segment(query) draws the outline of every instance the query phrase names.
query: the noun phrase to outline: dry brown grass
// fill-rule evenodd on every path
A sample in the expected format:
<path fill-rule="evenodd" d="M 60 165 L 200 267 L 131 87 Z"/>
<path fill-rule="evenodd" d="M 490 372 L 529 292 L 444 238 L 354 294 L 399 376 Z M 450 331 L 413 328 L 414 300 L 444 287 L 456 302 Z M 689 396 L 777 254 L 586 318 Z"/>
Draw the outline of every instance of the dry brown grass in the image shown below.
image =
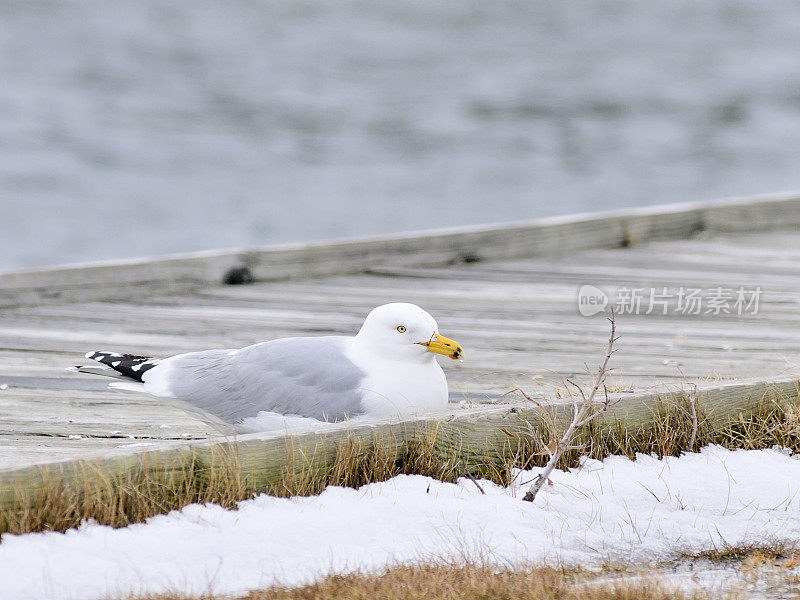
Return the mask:
<path fill-rule="evenodd" d="M 355 487 L 388 479 L 401 473 L 426 475 L 445 481 L 453 481 L 464 475 L 488 479 L 502 485 L 509 484 L 513 467 L 542 466 L 548 458 L 541 449 L 553 439 L 553 432 L 541 424 L 520 433 L 509 432 L 508 443 L 502 451 L 482 456 L 467 456 L 459 446 L 443 451 L 438 430 L 434 429 L 399 448 L 396 440 L 373 439 L 369 445 L 357 439 L 348 439 L 338 445 L 333 462 L 290 459 L 279 479 L 265 483 L 255 482 L 246 476 L 234 453 L 220 446 L 208 458 L 184 460 L 178 469 L 166 470 L 144 458 L 129 470 L 112 473 L 88 464 L 81 467 L 68 485 L 56 477 L 44 476 L 38 487 L 17 490 L 11 502 L 0 514 L 0 533 L 22 533 L 46 530 L 65 531 L 88 519 L 115 527 L 123 526 L 194 503 L 214 502 L 228 508 L 260 492 L 279 496 L 314 495 L 331 485 Z M 683 403 L 665 402 L 658 406 L 649 424 L 634 428 L 604 425 L 593 422 L 577 432 L 576 442 L 584 445 L 583 449 L 566 452 L 558 466 L 564 468 L 577 466 L 581 454 L 598 459 L 621 454 L 633 458 L 637 452 L 675 457 L 687 449 L 693 424 Z M 695 449 L 711 443 L 729 448 L 765 448 L 778 444 L 800 453 L 800 399 L 779 403 L 766 400 L 754 410 L 723 426 L 714 426 L 715 421 L 699 412 Z"/>
<path fill-rule="evenodd" d="M 70 484 L 65 484 L 57 477 L 43 470 L 41 483 L 33 490 L 28 487 L 15 489 L 12 505 L 0 513 L 0 533 L 23 533 L 46 530 L 63 531 L 76 526 L 88 518 L 113 527 L 122 527 L 194 503 L 213 503 L 230 508 L 243 498 L 252 496 L 254 492 L 244 479 L 234 455 L 228 452 L 218 451 L 208 466 L 191 457 L 181 468 L 167 473 L 151 464 L 145 454 L 136 468 L 113 473 L 89 463 L 80 465 Z"/>
<path fill-rule="evenodd" d="M 122 527 L 196 503 L 214 503 L 231 509 L 240 501 L 261 493 L 282 497 L 316 495 L 331 485 L 355 487 L 389 479 L 399 474 L 419 474 L 432 476 L 444 481 L 456 481 L 465 471 L 458 458 L 443 458 L 435 450 L 436 435 L 432 433 L 409 442 L 401 457 L 391 442 L 374 439 L 368 446 L 356 439 L 349 438 L 338 446 L 332 465 L 321 467 L 312 460 L 298 462 L 291 451 L 289 462 L 277 480 L 260 485 L 255 484 L 245 474 L 235 454 L 226 445 L 214 446 L 208 460 L 193 455 L 177 468 L 165 470 L 163 465 L 152 464 L 145 454 L 135 468 L 114 473 L 89 463 L 80 465 L 70 483 L 65 484 L 61 478 L 44 471 L 37 488 L 16 488 L 11 506 L 0 512 L 0 533 L 24 533 L 49 530 L 64 531 L 88 519 L 114 527 Z"/>
<path fill-rule="evenodd" d="M 688 450 L 693 428 L 689 402 L 685 396 L 676 401 L 659 401 L 648 424 L 628 428 L 622 423 L 610 424 L 599 422 L 591 422 L 577 432 L 573 442 L 583 448 L 565 452 L 557 467 L 566 468 L 578 466 L 580 457 L 584 456 L 600 460 L 613 455 L 623 455 L 633 459 L 638 453 L 653 454 L 659 457 L 677 456 Z M 693 451 L 714 443 L 729 449 L 762 449 L 778 445 L 800 453 L 800 396 L 778 402 L 772 400 L 766 395 L 748 414 L 740 413 L 735 420 L 719 425 L 708 415 L 697 409 L 698 426 Z M 515 464 L 524 468 L 543 465 L 547 458 L 540 450 L 558 434 L 551 425 L 544 422 L 526 430 L 522 446 L 514 457 Z"/>
<path fill-rule="evenodd" d="M 772 564 L 779 563 L 785 566 L 794 567 L 800 564 L 800 548 L 795 540 L 766 540 L 758 544 L 731 545 L 725 544 L 719 548 L 693 553 L 682 553 L 682 559 L 704 560 L 716 563 L 726 563 L 731 562 L 740 563 L 745 561 L 749 564 Z"/>
<path fill-rule="evenodd" d="M 611 580 L 606 576 L 584 572 L 542 567 L 508 571 L 489 566 L 429 565 L 393 567 L 377 575 L 361 574 L 329 577 L 315 584 L 297 588 L 276 587 L 252 592 L 244 598 L 248 600 L 452 600 L 460 599 L 485 600 L 703 600 L 710 597 L 700 592 L 687 593 L 666 586 L 657 579 L 628 577 Z M 191 599 L 184 596 L 167 595 L 148 600 L 213 600 L 213 596 Z M 725 594 L 713 596 L 718 599 L 729 598 Z"/>

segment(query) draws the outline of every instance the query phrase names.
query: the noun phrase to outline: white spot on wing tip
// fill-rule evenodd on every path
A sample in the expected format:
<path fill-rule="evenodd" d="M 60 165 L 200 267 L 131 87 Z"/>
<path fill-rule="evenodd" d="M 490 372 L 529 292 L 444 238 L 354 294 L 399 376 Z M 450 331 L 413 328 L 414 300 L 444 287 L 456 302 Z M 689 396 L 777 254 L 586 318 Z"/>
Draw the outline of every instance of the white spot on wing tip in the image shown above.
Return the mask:
<path fill-rule="evenodd" d="M 95 352 L 94 351 L 90 351 L 85 354 L 85 358 L 92 359 L 95 354 Z"/>

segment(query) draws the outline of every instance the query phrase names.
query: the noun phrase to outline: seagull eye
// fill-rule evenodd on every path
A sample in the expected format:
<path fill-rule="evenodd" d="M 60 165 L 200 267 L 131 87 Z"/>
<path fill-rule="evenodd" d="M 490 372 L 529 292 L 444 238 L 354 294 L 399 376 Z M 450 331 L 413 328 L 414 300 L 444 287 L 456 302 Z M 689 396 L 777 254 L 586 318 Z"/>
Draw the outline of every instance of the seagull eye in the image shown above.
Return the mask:
<path fill-rule="evenodd" d="M 400 325 L 396 327 L 397 332 L 401 333 L 401 334 L 406 332 L 407 329 L 406 328 L 404 325 Z"/>

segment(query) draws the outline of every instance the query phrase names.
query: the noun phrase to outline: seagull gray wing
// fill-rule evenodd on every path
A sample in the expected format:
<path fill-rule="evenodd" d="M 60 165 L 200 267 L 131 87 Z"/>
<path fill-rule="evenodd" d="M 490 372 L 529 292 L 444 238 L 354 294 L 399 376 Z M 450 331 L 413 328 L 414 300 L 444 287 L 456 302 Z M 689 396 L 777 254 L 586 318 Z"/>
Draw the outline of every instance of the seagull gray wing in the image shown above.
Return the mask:
<path fill-rule="evenodd" d="M 145 389 L 159 395 L 164 392 L 210 413 L 232 424 L 265 411 L 297 415 L 331 421 L 337 421 L 363 413 L 360 386 L 365 374 L 344 354 L 344 336 L 325 337 L 287 338 L 261 343 L 238 350 L 211 350 L 178 355 L 164 360 L 144 375 Z"/>

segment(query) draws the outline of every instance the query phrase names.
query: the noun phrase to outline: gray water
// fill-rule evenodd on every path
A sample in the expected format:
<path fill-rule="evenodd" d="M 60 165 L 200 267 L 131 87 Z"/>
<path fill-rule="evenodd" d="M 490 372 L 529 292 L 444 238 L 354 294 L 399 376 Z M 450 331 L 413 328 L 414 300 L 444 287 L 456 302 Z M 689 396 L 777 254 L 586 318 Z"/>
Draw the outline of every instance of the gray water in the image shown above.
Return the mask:
<path fill-rule="evenodd" d="M 498 221 L 800 188 L 800 4 L 791 1 L 444 2 L 304 2 L 105 0 L 64 2 L 1 0 L 0 5 L 0 269 L 215 248 L 250 246 Z"/>

